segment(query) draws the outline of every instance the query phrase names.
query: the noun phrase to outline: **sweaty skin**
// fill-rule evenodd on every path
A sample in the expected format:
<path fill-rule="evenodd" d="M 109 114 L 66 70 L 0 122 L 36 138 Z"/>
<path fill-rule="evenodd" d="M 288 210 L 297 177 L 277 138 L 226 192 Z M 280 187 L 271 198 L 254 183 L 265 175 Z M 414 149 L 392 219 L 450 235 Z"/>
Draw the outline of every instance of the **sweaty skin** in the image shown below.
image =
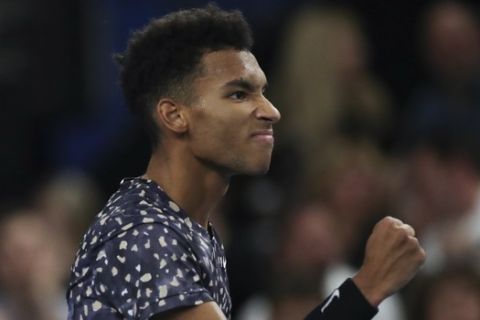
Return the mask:
<path fill-rule="evenodd" d="M 207 225 L 209 215 L 228 189 L 230 177 L 236 174 L 261 174 L 268 170 L 274 145 L 273 126 L 280 118 L 280 112 L 263 96 L 267 83 L 265 75 L 254 56 L 250 52 L 227 49 L 204 54 L 201 60 L 202 71 L 193 84 L 193 102 L 189 105 L 167 98 L 161 98 L 156 107 L 155 118 L 162 133 L 162 138 L 159 146 L 152 154 L 145 176 L 163 187 L 166 193 L 187 212 L 189 216 L 203 226 Z M 167 315 L 163 315 L 156 317 L 163 319 L 225 319 L 225 315 L 214 301 L 197 306 L 173 311 Z"/>
<path fill-rule="evenodd" d="M 162 132 L 162 139 L 159 147 L 152 155 L 145 175 L 162 186 L 166 193 L 196 221 L 206 227 L 209 214 L 227 191 L 230 177 L 235 174 L 264 174 L 269 168 L 274 141 L 272 127 L 280 118 L 280 113 L 263 95 L 267 79 L 251 52 L 228 49 L 207 53 L 201 59 L 203 72 L 194 82 L 193 89 L 195 98 L 193 104 L 186 106 L 179 102 L 165 98 L 160 100 L 156 109 L 155 117 Z M 394 218 L 386 217 L 376 225 L 367 243 L 365 260 L 360 270 L 353 280 L 369 302 L 375 306 L 402 287 L 415 275 L 425 258 L 425 253 L 419 244 L 411 227 Z M 173 311 L 166 315 L 158 316 L 151 319 L 171 319 L 175 320 L 192 319 L 225 320 L 225 316 L 214 301 L 200 305 Z"/>
<path fill-rule="evenodd" d="M 153 152 L 145 175 L 159 184 L 173 200 L 177 203 L 194 219 L 206 227 L 209 214 L 224 195 L 228 188 L 230 177 L 236 174 L 264 174 L 269 168 L 274 143 L 273 126 L 280 118 L 280 113 L 265 97 L 263 93 L 267 83 L 265 75 L 252 54 L 247 51 L 238 51 L 230 49 L 206 53 L 201 60 L 203 73 L 194 81 L 193 88 L 194 102 L 187 106 L 180 102 L 165 98 L 160 100 L 157 106 L 155 117 L 162 132 L 162 139 L 158 148 Z"/>

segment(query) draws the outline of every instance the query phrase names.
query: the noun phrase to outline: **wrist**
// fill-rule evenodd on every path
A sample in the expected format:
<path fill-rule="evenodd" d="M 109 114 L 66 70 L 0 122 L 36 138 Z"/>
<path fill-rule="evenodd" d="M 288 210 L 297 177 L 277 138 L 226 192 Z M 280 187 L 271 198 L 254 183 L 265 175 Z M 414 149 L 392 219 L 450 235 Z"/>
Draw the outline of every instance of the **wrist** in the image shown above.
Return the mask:
<path fill-rule="evenodd" d="M 355 275 L 352 280 L 357 287 L 365 298 L 372 306 L 377 307 L 386 297 L 382 290 L 372 284 L 371 280 L 364 276 L 361 271 Z"/>
<path fill-rule="evenodd" d="M 332 319 L 347 319 L 370 320 L 377 314 L 379 308 L 372 306 L 355 284 L 352 279 L 349 278 L 340 285 L 331 295 L 326 298 L 324 302 L 311 311 L 305 320 Z"/>

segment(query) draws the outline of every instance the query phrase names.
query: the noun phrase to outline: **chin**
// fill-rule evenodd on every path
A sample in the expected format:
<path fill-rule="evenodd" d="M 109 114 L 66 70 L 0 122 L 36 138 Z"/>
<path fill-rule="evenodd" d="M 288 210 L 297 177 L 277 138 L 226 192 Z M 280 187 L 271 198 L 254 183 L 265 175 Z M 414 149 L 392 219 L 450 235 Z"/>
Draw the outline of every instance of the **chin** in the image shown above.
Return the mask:
<path fill-rule="evenodd" d="M 250 161 L 235 161 L 231 162 L 229 166 L 223 166 L 230 175 L 261 175 L 265 174 L 269 171 L 270 165 L 271 157 L 263 157 L 259 159 L 250 159 Z M 244 160 L 246 159 L 241 159 Z"/>
<path fill-rule="evenodd" d="M 267 162 L 269 163 L 264 163 L 253 166 L 250 168 L 246 169 L 243 173 L 243 174 L 252 175 L 261 175 L 265 174 L 269 171 L 270 165 L 270 161 Z"/>

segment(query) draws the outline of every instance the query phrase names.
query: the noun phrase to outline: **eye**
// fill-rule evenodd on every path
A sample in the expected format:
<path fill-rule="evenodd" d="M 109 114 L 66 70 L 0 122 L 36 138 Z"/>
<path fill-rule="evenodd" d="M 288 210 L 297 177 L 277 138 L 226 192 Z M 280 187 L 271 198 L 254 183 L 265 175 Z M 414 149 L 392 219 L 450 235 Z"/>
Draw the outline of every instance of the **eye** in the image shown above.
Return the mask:
<path fill-rule="evenodd" d="M 237 91 L 233 93 L 229 96 L 229 97 L 235 100 L 243 100 L 247 97 L 247 93 L 243 91 Z"/>

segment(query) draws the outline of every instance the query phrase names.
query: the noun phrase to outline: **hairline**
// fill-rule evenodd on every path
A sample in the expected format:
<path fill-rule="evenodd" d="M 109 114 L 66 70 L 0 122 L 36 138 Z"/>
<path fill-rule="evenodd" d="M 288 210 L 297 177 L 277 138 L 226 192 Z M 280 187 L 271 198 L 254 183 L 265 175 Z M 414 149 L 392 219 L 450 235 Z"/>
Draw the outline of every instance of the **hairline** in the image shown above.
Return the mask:
<path fill-rule="evenodd" d="M 195 88 L 195 83 L 201 76 L 206 74 L 206 68 L 204 61 L 206 55 L 216 52 L 232 50 L 238 52 L 247 52 L 252 53 L 250 48 L 237 48 L 230 46 L 217 49 L 205 48 L 203 51 L 199 60 L 192 70 L 181 79 L 174 81 L 169 87 L 164 94 L 159 95 L 149 102 L 149 106 L 152 117 L 156 106 L 161 99 L 171 99 L 186 106 L 191 106 L 195 105 L 199 98 Z M 157 126 L 157 134 L 156 143 L 152 146 L 154 152 L 161 145 L 161 141 L 164 136 L 161 127 Z"/>
<path fill-rule="evenodd" d="M 156 98 L 155 105 L 160 99 L 168 98 L 186 105 L 193 105 L 198 97 L 195 87 L 195 82 L 200 78 L 206 74 L 206 68 L 204 60 L 207 55 L 212 53 L 231 50 L 238 52 L 246 52 L 251 53 L 251 49 L 245 48 L 226 47 L 218 49 L 205 48 L 201 55 L 200 59 L 191 71 L 182 78 L 184 79 L 180 79 L 171 84 L 164 94 Z"/>

